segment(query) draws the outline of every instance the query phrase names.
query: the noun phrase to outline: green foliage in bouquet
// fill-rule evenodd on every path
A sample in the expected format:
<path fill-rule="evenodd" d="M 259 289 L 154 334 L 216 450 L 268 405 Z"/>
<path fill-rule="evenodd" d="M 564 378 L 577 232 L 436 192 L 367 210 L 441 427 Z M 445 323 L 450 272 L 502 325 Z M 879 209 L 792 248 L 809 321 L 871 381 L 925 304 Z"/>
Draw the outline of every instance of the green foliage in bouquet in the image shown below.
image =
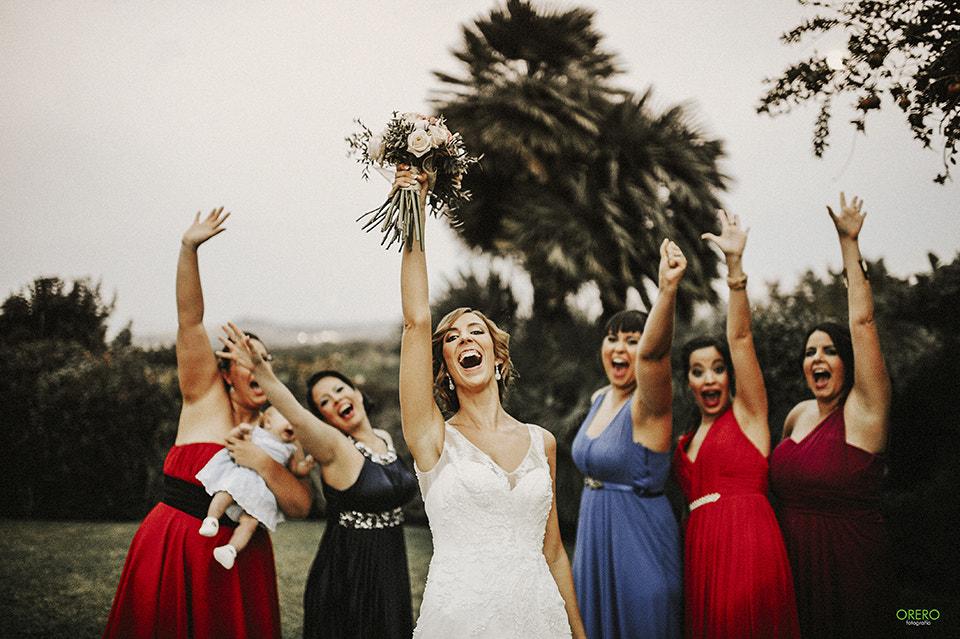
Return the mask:
<path fill-rule="evenodd" d="M 435 216 L 443 214 L 453 218 L 451 211 L 470 198 L 470 193 L 461 187 L 461 180 L 470 165 L 481 159 L 468 154 L 459 133 L 449 132 L 442 117 L 425 116 L 420 114 L 395 112 L 381 133 L 374 133 L 358 119 L 359 131 L 346 138 L 352 152 L 363 166 L 363 177 L 368 180 L 371 167 L 382 172 L 388 167 L 395 169 L 399 165 L 408 165 L 413 170 L 427 175 L 429 187 L 426 204 Z M 389 247 L 397 240 L 402 247 L 412 240 L 423 243 L 423 233 L 419 223 L 420 215 L 419 184 L 409 189 L 399 189 L 379 207 L 366 213 L 357 220 L 370 217 L 363 229 L 368 231 L 378 226 L 384 235 L 382 243 Z"/>

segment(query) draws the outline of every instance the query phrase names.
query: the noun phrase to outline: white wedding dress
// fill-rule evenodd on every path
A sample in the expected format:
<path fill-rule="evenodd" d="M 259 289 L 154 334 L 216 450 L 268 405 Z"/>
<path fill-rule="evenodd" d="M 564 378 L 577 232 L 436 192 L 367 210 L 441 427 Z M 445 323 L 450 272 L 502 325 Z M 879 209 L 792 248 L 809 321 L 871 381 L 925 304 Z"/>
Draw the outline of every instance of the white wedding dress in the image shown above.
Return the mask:
<path fill-rule="evenodd" d="M 529 425 L 530 447 L 518 468 L 509 474 L 453 427 L 447 424 L 441 458 L 430 472 L 417 471 L 432 534 L 434 548 L 414 637 L 420 639 L 446 639 L 476 637 L 503 639 L 546 639 L 569 638 L 571 633 L 562 598 L 547 565 L 543 551 L 545 526 L 553 501 L 552 482 L 544 449 L 543 434 L 539 426 Z"/>

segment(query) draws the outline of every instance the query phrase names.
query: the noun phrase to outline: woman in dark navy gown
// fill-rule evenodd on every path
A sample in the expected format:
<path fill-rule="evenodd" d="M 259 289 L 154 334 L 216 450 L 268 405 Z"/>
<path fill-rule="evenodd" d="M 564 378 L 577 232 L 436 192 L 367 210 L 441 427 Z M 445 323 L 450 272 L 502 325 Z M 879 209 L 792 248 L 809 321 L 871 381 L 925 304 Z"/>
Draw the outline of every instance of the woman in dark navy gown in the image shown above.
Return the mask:
<path fill-rule="evenodd" d="M 397 457 L 390 434 L 373 428 L 366 411 L 363 395 L 350 379 L 335 371 L 320 371 L 308 381 L 308 408 L 304 408 L 275 376 L 268 362 L 263 360 L 233 325 L 227 328 L 228 343 L 237 342 L 245 348 L 233 350 L 231 357 L 249 364 L 272 404 L 289 420 L 303 449 L 312 455 L 320 467 L 326 501 L 326 527 L 306 584 L 304 599 L 304 637 L 334 639 L 409 638 L 413 631 L 412 602 L 404 536 L 402 506 L 414 497 L 418 487 L 414 476 Z"/>

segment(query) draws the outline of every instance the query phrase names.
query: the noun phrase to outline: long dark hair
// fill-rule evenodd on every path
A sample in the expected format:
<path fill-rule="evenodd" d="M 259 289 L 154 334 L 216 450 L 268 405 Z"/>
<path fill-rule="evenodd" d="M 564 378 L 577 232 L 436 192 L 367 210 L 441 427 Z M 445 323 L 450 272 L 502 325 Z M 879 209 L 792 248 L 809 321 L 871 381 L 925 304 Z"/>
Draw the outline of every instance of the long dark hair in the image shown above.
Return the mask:
<path fill-rule="evenodd" d="M 803 362 L 806 357 L 806 346 L 812 333 L 819 331 L 826 333 L 831 339 L 836 350 L 844 366 L 844 379 L 841 391 L 844 399 L 851 389 L 854 383 L 855 366 L 851 335 L 848 327 L 834 321 L 825 321 L 812 326 L 806 333 L 800 353 L 800 363 L 802 371 Z"/>
<path fill-rule="evenodd" d="M 728 395 L 731 401 L 735 397 L 736 389 L 736 377 L 731 358 L 729 346 L 725 340 L 719 337 L 711 335 L 702 335 L 690 339 L 682 346 L 680 355 L 683 374 L 684 388 L 688 388 L 686 383 L 690 370 L 690 357 L 694 352 L 703 348 L 713 347 L 718 351 L 725 366 L 728 378 Z M 696 410 L 696 418 L 684 432 L 685 435 L 695 431 L 699 425 L 701 416 Z"/>
<path fill-rule="evenodd" d="M 306 386 L 305 402 L 309 411 L 319 419 L 323 420 L 322 414 L 313 397 L 313 388 L 323 379 L 330 377 L 338 379 L 354 390 L 359 390 L 364 404 L 364 410 L 368 418 L 375 409 L 375 405 L 369 399 L 348 376 L 334 369 L 324 369 L 313 374 L 307 379 Z"/>

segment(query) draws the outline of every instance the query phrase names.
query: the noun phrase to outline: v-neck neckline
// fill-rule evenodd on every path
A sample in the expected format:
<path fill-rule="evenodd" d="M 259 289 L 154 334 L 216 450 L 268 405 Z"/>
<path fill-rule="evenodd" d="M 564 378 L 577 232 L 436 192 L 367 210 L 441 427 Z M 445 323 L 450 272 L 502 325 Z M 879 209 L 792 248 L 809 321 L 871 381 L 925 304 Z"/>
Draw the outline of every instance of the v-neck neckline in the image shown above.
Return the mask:
<path fill-rule="evenodd" d="M 583 433 L 590 442 L 596 441 L 608 431 L 613 423 L 630 404 L 632 398 L 628 397 L 622 406 L 616 410 L 609 421 L 597 435 L 591 435 L 589 431 L 594 419 L 599 412 L 602 405 L 609 393 L 609 391 L 600 398 L 599 404 L 597 404 L 596 409 L 592 414 L 590 421 Z"/>
<path fill-rule="evenodd" d="M 508 477 L 515 474 L 523 465 L 531 453 L 533 446 L 533 434 L 528 426 L 526 424 L 529 441 L 527 450 L 514 470 L 508 471 L 493 459 L 492 456 L 471 441 L 467 436 L 462 433 L 454 426 L 448 423 L 447 425 L 454 431 L 474 449 L 482 455 L 495 467 Z"/>

